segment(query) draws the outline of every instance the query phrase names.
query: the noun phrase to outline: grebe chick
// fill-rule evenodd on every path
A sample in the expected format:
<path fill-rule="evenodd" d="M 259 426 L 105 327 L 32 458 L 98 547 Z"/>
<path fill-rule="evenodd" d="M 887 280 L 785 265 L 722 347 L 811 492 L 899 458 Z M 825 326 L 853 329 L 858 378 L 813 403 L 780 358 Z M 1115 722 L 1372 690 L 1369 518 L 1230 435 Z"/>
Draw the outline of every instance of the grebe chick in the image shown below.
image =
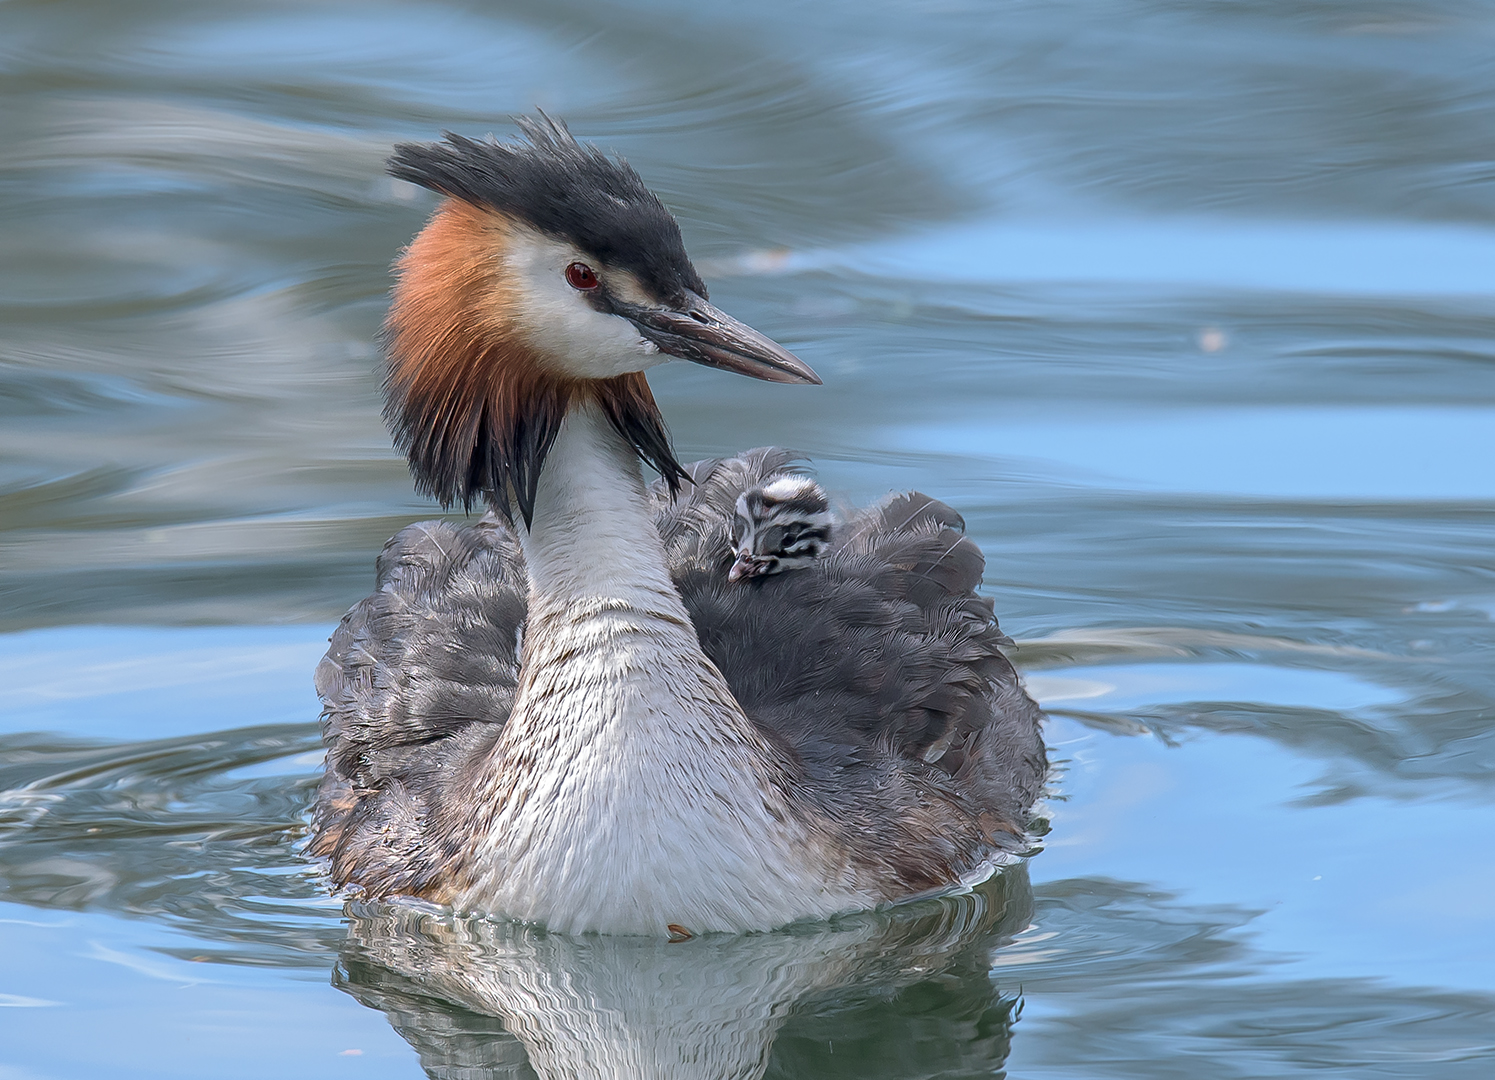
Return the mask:
<path fill-rule="evenodd" d="M 734 561 L 728 575 L 730 581 L 775 574 L 809 566 L 824 552 L 831 539 L 832 522 L 828 498 L 821 486 L 808 476 L 787 474 L 743 492 L 736 501 L 733 534 Z"/>
<path fill-rule="evenodd" d="M 722 574 L 740 496 L 791 472 L 792 455 L 771 448 L 687 466 L 678 461 L 643 372 L 673 358 L 780 383 L 819 383 L 813 371 L 781 346 L 712 305 L 669 213 L 633 171 L 544 118 L 520 121 L 526 142 L 468 141 L 397 147 L 389 171 L 445 197 L 400 259 L 386 326 L 385 416 L 421 490 L 446 505 L 487 504 L 496 513 L 468 528 L 436 520 L 406 527 L 380 554 L 376 589 L 345 616 L 317 673 L 327 757 L 313 815 L 310 852 L 327 859 L 332 880 L 374 898 L 400 895 L 545 925 L 552 931 L 654 934 L 755 931 L 964 886 L 1026 847 L 1027 816 L 1047 771 L 1038 712 L 1003 653 L 990 602 L 976 595 L 985 563 L 954 510 L 919 494 L 896 495 L 837 522 L 834 547 L 765 588 L 744 588 Z M 641 461 L 661 476 L 646 490 Z"/>

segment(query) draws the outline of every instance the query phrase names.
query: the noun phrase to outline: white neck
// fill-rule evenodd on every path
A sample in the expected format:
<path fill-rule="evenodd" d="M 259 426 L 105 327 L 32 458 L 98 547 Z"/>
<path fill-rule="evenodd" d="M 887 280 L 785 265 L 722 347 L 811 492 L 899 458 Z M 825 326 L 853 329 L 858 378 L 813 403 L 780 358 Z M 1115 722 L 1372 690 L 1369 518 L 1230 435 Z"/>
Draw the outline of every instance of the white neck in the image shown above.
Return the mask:
<path fill-rule="evenodd" d="M 635 454 L 595 407 L 588 406 L 570 411 L 542 468 L 531 527 L 520 531 L 533 594 L 555 603 L 574 603 L 600 599 L 630 601 L 648 610 L 663 606 L 673 618 L 685 619 L 684 607 L 668 574 L 662 544 L 648 508 L 639 463 Z"/>
<path fill-rule="evenodd" d="M 633 450 L 590 405 L 570 412 L 541 472 L 532 527 L 520 532 L 532 585 L 523 661 L 515 702 L 477 796 L 485 818 L 471 882 L 454 899 L 455 904 L 544 923 L 554 930 L 662 934 L 672 922 L 693 931 L 765 929 L 807 916 L 823 916 L 880 901 L 863 887 L 827 828 L 790 795 L 787 767 L 742 711 L 715 665 L 705 656 L 668 570 Z"/>

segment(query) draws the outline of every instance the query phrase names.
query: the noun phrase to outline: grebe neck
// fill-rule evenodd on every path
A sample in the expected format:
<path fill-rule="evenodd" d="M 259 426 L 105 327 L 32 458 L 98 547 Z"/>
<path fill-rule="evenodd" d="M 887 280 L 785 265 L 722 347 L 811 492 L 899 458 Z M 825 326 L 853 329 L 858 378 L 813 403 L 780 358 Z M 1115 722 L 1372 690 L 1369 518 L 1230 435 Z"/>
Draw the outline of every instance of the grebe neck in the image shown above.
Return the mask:
<path fill-rule="evenodd" d="M 638 457 L 595 406 L 586 403 L 570 410 L 542 468 L 530 528 L 519 528 L 534 599 L 564 604 L 606 599 L 689 622 L 682 603 L 668 573 L 663 547 L 649 510 Z"/>

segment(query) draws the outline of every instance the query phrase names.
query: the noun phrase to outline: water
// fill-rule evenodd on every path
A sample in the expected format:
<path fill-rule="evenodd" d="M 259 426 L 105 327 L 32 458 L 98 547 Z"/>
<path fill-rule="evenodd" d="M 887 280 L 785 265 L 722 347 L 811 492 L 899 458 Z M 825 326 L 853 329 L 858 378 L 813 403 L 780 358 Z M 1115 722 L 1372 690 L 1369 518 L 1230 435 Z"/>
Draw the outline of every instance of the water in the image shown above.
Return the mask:
<path fill-rule="evenodd" d="M 0 793 L 0 1077 L 520 1076 L 1021 1077 L 1484 1077 L 1495 1062 L 1495 677 L 1495 302 L 1495 4 L 1470 0 L 1189 0 L 875 4 L 7 2 L 0 25 Z M 493 130 L 538 103 L 629 158 L 674 209 L 720 305 L 792 347 L 826 377 L 824 389 L 770 387 L 679 364 L 650 375 L 686 458 L 776 441 L 811 453 L 829 487 L 859 501 L 915 486 L 956 504 L 988 555 L 987 583 L 1032 689 L 1048 706 L 1055 772 L 1047 850 L 979 895 L 756 938 L 658 943 L 568 940 L 416 910 L 344 907 L 296 850 L 319 761 L 310 673 L 339 614 L 370 586 L 373 554 L 399 525 L 426 515 L 378 419 L 375 346 L 390 261 L 432 203 L 379 171 L 393 140 Z"/>

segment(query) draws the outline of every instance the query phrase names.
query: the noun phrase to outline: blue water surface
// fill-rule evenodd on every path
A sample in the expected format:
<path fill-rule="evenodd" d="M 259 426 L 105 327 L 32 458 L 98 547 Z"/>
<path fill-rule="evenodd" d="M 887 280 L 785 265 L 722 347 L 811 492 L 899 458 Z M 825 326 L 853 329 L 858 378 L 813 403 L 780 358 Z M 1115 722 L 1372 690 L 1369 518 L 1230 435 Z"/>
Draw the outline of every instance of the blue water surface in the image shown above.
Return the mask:
<path fill-rule="evenodd" d="M 1495 1066 L 1495 344 L 1494 4 L 1416 0 L 1087 0 L 914 3 L 210 3 L 11 0 L 0 12 L 0 683 L 0 1080 L 118 1077 L 1486 1077 Z M 773 443 L 802 449 L 845 502 L 915 487 L 951 502 L 987 554 L 986 585 L 1031 691 L 1048 709 L 1052 772 L 1042 852 L 972 895 L 772 934 L 674 945 L 562 937 L 336 895 L 300 847 L 321 763 L 312 672 L 341 613 L 368 591 L 379 546 L 402 525 L 439 511 L 416 496 L 379 416 L 377 339 L 393 259 L 435 202 L 381 171 L 394 141 L 512 130 L 508 117 L 541 106 L 629 160 L 675 211 L 716 303 L 792 347 L 825 377 L 824 388 L 771 387 L 680 364 L 649 376 L 685 459 Z"/>

